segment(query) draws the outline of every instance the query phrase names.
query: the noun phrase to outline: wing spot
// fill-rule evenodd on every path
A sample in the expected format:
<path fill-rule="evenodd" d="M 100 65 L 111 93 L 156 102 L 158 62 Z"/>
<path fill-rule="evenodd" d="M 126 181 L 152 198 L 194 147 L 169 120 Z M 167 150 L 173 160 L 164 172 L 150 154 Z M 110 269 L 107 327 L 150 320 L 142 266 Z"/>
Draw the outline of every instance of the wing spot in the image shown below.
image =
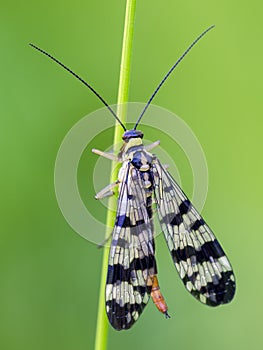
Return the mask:
<path fill-rule="evenodd" d="M 185 199 L 179 206 L 179 210 L 181 214 L 182 215 L 187 214 L 191 207 L 191 204 L 189 200 L 187 199 Z"/>

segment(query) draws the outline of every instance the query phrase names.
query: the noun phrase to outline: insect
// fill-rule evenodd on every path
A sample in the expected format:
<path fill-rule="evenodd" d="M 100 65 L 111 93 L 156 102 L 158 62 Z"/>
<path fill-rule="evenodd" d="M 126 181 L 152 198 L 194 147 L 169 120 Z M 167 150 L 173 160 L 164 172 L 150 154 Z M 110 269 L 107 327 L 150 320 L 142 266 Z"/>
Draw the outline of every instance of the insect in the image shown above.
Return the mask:
<path fill-rule="evenodd" d="M 155 256 L 154 229 L 153 224 L 153 205 L 156 207 L 160 224 L 166 240 L 172 259 L 182 281 L 189 292 L 199 301 L 210 306 L 215 306 L 228 303 L 233 299 L 235 292 L 235 280 L 231 265 L 222 248 L 210 228 L 166 169 L 150 151 L 159 144 L 158 141 L 145 147 L 142 142 L 144 133 L 136 129 L 148 107 L 160 88 L 175 68 L 196 43 L 215 26 L 211 26 L 200 35 L 193 42 L 171 68 L 157 87 L 145 106 L 132 130 L 128 130 L 104 99 L 86 82 L 75 73 L 55 58 L 43 50 L 30 43 L 36 49 L 43 53 L 67 70 L 89 88 L 105 105 L 124 130 L 122 148 L 117 156 L 97 150 L 92 151 L 97 154 L 122 163 L 117 180 L 106 187 L 96 195 L 97 200 L 113 194 L 113 188 L 117 186 L 119 190 L 116 218 L 109 255 L 108 270 L 106 285 L 106 311 L 111 325 L 117 330 L 129 329 L 137 321 L 151 297 L 158 310 L 168 318 L 168 308 L 159 286 L 157 275 L 157 266 Z"/>

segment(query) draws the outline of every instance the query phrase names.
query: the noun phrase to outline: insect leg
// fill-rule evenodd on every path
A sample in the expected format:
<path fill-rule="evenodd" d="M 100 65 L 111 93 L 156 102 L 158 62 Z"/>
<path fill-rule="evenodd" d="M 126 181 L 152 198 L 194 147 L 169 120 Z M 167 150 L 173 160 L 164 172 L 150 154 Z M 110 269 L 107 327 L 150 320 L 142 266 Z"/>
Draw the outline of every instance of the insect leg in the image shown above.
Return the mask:
<path fill-rule="evenodd" d="M 113 195 L 114 193 L 114 191 L 112 191 L 112 188 L 116 187 L 119 183 L 118 179 L 117 181 L 114 181 L 116 182 L 110 184 L 104 188 L 99 192 L 95 195 L 95 199 L 102 199 Z"/>
<path fill-rule="evenodd" d="M 159 144 L 160 146 L 160 141 L 158 140 L 156 141 L 151 144 L 145 146 L 145 148 L 148 152 L 149 151 L 154 148 L 158 146 Z"/>
<path fill-rule="evenodd" d="M 102 242 L 97 245 L 97 246 L 99 249 L 104 247 L 104 246 L 112 237 L 112 235 L 113 231 L 109 236 L 105 238 Z"/>
<path fill-rule="evenodd" d="M 92 149 L 92 152 L 100 156 L 104 157 L 113 161 L 118 161 L 119 163 L 119 158 L 115 155 L 111 153 L 107 153 L 99 150 L 97 149 Z"/>

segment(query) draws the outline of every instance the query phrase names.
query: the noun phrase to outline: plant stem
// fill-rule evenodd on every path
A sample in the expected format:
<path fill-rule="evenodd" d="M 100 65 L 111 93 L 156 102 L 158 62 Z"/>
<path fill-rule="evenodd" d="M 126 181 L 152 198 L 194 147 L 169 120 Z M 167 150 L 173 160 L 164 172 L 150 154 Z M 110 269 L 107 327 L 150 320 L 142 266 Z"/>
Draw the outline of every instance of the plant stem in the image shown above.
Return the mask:
<path fill-rule="evenodd" d="M 126 116 L 126 109 L 125 104 L 128 100 L 129 83 L 130 79 L 132 45 L 134 28 L 134 23 L 136 0 L 126 0 L 126 8 L 122 49 L 119 84 L 117 107 L 117 114 L 120 120 L 125 124 Z M 107 272 L 109 247 L 104 247 L 102 264 L 100 288 L 99 299 L 96 334 L 95 345 L 95 350 L 105 350 L 107 346 L 108 322 L 105 311 L 105 284 Z M 106 224 L 106 237 L 110 236 L 115 220 L 115 213 L 109 209 L 108 210 Z M 121 137 L 123 133 L 122 128 L 116 120 L 114 135 L 114 150 L 116 153 L 116 144 L 121 141 Z M 111 175 L 110 184 L 117 180 L 118 173 L 118 168 L 115 162 L 112 162 Z M 116 206 L 116 197 L 112 195 L 109 199 L 109 208 Z"/>

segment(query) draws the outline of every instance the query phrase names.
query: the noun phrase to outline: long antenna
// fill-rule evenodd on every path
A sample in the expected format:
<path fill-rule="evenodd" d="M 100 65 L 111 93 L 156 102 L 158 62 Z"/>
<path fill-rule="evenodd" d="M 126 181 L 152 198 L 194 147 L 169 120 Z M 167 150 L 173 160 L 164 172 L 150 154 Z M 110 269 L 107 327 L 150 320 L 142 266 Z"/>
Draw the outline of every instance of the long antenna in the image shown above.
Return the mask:
<path fill-rule="evenodd" d="M 108 109 L 114 117 L 117 120 L 124 130 L 125 131 L 126 131 L 126 127 L 124 125 L 121 121 L 116 114 L 108 104 L 100 95 L 97 91 L 84 80 L 78 75 L 62 63 L 57 59 L 42 49 L 30 43 L 29 45 L 47 56 L 61 66 L 75 77 L 91 90 L 100 100 Z"/>
<path fill-rule="evenodd" d="M 134 129 L 135 131 L 137 127 L 147 109 L 155 96 L 161 87 L 173 71 L 176 67 L 183 59 L 196 43 L 209 31 L 213 28 L 214 28 L 214 25 L 212 25 L 196 38 L 192 43 L 181 56 L 170 69 L 159 84 L 151 96 L 141 113 L 134 127 Z"/>

